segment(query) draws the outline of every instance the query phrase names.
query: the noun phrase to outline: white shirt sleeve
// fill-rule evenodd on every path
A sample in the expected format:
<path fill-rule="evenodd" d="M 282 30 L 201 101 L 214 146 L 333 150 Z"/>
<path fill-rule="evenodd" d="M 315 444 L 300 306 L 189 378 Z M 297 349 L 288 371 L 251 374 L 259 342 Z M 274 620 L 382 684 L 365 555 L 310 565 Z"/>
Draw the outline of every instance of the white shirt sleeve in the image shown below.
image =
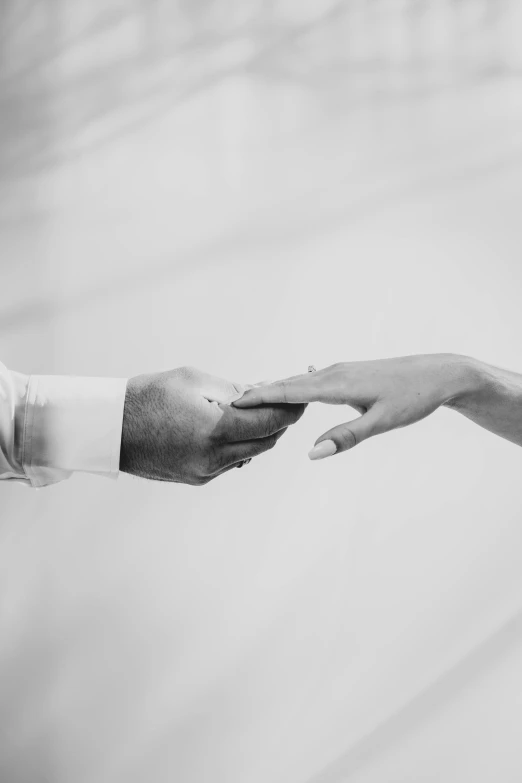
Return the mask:
<path fill-rule="evenodd" d="M 0 479 L 17 480 L 36 488 L 56 483 L 67 478 L 74 472 L 81 471 L 114 477 L 118 476 L 125 395 L 127 379 L 56 376 L 28 376 L 10 371 L 0 362 Z"/>

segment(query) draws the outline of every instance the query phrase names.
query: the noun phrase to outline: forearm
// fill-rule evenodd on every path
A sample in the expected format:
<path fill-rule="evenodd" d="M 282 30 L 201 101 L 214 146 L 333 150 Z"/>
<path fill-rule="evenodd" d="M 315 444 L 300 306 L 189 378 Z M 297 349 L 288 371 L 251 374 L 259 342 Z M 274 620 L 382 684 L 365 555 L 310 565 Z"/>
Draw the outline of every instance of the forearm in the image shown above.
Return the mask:
<path fill-rule="evenodd" d="M 467 357 L 459 357 L 461 388 L 459 392 L 444 403 L 448 407 L 452 408 L 484 428 L 501 437 L 522 446 L 522 375 L 511 371 L 501 369 Z"/>

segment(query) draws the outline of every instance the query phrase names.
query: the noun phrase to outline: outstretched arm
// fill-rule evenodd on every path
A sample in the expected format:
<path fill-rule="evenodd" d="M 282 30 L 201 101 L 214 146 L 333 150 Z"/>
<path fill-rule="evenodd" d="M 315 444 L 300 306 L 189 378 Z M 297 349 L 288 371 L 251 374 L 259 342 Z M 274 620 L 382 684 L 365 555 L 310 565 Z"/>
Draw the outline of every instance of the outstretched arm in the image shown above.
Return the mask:
<path fill-rule="evenodd" d="M 76 472 L 87 472 L 116 477 L 120 470 L 143 478 L 200 485 L 272 448 L 290 425 L 303 415 L 304 406 L 275 404 L 254 410 L 238 410 L 227 404 L 245 388 L 188 367 L 126 379 L 55 376 L 28 376 L 10 371 L 0 363 L 0 479 L 17 480 L 36 488 L 63 481 Z"/>
<path fill-rule="evenodd" d="M 283 380 L 270 385 L 248 390 L 234 405 L 241 408 L 278 402 L 308 403 L 316 401 L 332 404 L 346 404 L 358 411 L 360 417 L 329 430 L 319 438 L 309 455 L 311 459 L 319 459 L 348 450 L 369 437 L 412 424 L 426 417 L 442 406 L 450 407 L 486 429 L 517 444 L 522 446 L 522 375 L 492 366 L 471 358 L 452 354 L 436 354 L 404 357 L 374 361 L 336 364 L 320 371 Z"/>

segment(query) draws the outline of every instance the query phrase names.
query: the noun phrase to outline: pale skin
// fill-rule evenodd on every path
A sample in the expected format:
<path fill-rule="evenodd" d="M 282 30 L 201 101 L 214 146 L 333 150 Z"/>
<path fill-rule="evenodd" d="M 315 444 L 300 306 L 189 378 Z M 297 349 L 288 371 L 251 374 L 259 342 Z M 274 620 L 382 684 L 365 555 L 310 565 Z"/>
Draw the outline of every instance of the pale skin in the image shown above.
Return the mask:
<path fill-rule="evenodd" d="M 318 371 L 288 378 L 274 383 L 248 389 L 241 398 L 231 404 L 238 408 L 245 409 L 267 404 L 320 402 L 337 405 L 348 405 L 359 413 L 358 417 L 334 427 L 319 437 L 309 455 L 311 459 L 322 459 L 348 450 L 373 436 L 413 424 L 425 418 L 442 406 L 452 408 L 487 430 L 518 445 L 522 445 L 522 375 L 489 365 L 469 357 L 452 354 L 432 354 L 411 356 L 373 361 L 339 363 Z"/>

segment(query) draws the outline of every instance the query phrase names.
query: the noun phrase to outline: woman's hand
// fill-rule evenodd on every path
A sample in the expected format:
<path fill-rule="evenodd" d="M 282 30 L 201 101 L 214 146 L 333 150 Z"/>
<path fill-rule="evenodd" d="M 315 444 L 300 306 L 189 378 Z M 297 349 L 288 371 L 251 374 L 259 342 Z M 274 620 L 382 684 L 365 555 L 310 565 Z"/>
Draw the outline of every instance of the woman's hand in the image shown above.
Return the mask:
<path fill-rule="evenodd" d="M 233 402 L 234 406 L 244 408 L 263 404 L 323 402 L 329 404 L 347 404 L 360 413 L 359 418 L 339 425 L 320 436 L 309 454 L 311 459 L 319 459 L 348 450 L 369 437 L 412 424 L 426 417 L 443 404 L 458 404 L 458 399 L 475 387 L 477 373 L 472 359 L 451 354 L 413 356 L 373 361 L 336 364 L 325 369 L 249 389 L 240 399 Z"/>

